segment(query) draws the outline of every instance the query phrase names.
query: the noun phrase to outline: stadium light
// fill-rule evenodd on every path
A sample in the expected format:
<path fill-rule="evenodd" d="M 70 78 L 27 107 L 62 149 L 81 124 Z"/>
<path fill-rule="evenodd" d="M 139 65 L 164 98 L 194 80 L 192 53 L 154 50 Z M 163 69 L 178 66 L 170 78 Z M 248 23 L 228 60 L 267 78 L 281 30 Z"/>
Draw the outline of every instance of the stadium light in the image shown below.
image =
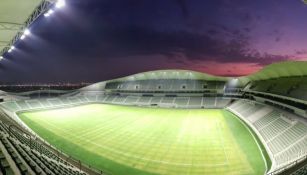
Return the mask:
<path fill-rule="evenodd" d="M 30 35 L 30 30 L 29 29 L 25 29 L 24 34 L 25 36 Z"/>
<path fill-rule="evenodd" d="M 13 51 L 15 49 L 14 45 L 13 47 L 12 45 L 8 51 L 9 53 Z"/>
<path fill-rule="evenodd" d="M 57 1 L 55 6 L 57 7 L 55 8 L 60 8 L 64 7 L 66 3 L 65 2 L 64 0 L 59 0 Z"/>
<path fill-rule="evenodd" d="M 30 35 L 30 33 L 31 33 L 29 29 L 25 29 L 24 33 L 23 34 L 20 38 L 21 40 L 25 39 L 26 36 Z"/>
<path fill-rule="evenodd" d="M 49 17 L 50 15 L 54 13 L 55 12 L 51 9 L 47 11 L 44 15 L 45 17 Z"/>
<path fill-rule="evenodd" d="M 26 36 L 23 34 L 20 38 L 21 40 L 25 39 Z"/>

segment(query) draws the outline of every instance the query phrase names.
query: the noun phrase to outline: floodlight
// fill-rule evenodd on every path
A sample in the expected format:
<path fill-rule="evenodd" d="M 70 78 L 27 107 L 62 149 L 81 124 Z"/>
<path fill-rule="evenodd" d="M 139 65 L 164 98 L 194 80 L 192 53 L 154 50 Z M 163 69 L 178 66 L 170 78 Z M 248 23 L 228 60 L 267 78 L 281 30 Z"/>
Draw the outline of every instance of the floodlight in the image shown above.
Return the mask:
<path fill-rule="evenodd" d="M 8 51 L 9 53 L 13 51 L 15 49 L 14 45 L 13 47 L 12 45 Z"/>
<path fill-rule="evenodd" d="M 30 30 L 29 29 L 25 29 L 24 34 L 26 36 L 30 34 Z"/>
<path fill-rule="evenodd" d="M 50 15 L 54 13 L 55 12 L 51 9 L 49 10 L 48 11 L 48 12 Z"/>
<path fill-rule="evenodd" d="M 57 7 L 55 8 L 61 8 L 65 6 L 65 1 L 63 0 L 59 0 L 57 1 L 55 6 Z"/>
<path fill-rule="evenodd" d="M 54 13 L 55 12 L 51 9 L 47 11 L 44 15 L 45 17 L 49 17 L 50 15 Z"/>
<path fill-rule="evenodd" d="M 2 56 L 0 56 L 0 60 L 4 59 L 4 57 Z"/>
<path fill-rule="evenodd" d="M 20 38 L 21 40 L 25 39 L 26 35 L 23 34 Z"/>
<path fill-rule="evenodd" d="M 44 15 L 45 17 L 49 17 L 51 15 L 49 13 L 45 13 Z"/>

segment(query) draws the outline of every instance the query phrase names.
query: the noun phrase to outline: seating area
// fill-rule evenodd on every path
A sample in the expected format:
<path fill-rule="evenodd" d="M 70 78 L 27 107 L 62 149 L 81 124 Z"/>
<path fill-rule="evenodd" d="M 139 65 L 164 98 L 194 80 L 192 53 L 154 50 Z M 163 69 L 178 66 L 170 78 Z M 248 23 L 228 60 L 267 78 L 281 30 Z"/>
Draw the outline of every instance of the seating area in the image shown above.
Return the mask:
<path fill-rule="evenodd" d="M 307 81 L 307 77 L 284 77 L 286 78 L 272 79 L 256 81 L 249 85 L 245 88 L 245 91 L 250 91 L 263 92 L 290 97 L 303 100 L 307 100 L 307 86 L 305 82 Z"/>
<path fill-rule="evenodd" d="M 0 122 L 0 169 L 3 174 L 14 175 L 25 175 L 29 174 L 33 175 L 35 174 L 50 175 L 66 174 L 64 175 L 85 175 L 86 173 L 80 170 L 59 157 L 43 144 L 33 138 L 31 139 L 23 134 L 19 131 L 12 130 L 9 132 L 8 126 L 4 123 Z M 11 135 L 8 134 L 11 133 Z"/>
<path fill-rule="evenodd" d="M 155 96 L 134 96 L 130 95 L 124 96 L 117 95 L 91 94 L 83 94 L 81 93 L 74 96 L 38 99 L 32 99 L 16 101 L 8 101 L 1 104 L 4 108 L 12 112 L 16 112 L 24 110 L 29 110 L 47 108 L 57 108 L 65 106 L 70 106 L 89 103 L 100 103 L 126 105 L 171 107 L 182 108 L 224 108 L 224 107 L 236 114 L 249 123 L 259 136 L 261 140 L 265 145 L 271 158 L 273 160 L 272 171 L 276 170 L 291 163 L 296 160 L 307 155 L 307 123 L 297 119 L 294 115 L 272 107 L 252 101 L 246 100 L 238 100 L 230 104 L 231 98 L 215 97 L 183 97 Z M 52 152 L 46 148 L 42 149 L 38 143 L 33 142 L 30 149 L 29 139 L 22 135 L 14 133 L 13 139 L 8 136 L 8 129 L 1 123 L 1 141 L 7 144 L 2 147 L 6 149 L 13 148 L 20 156 L 18 160 L 12 157 L 12 160 L 19 163 L 14 163 L 20 172 L 32 171 L 37 173 L 39 171 L 43 172 L 54 168 L 58 162 L 63 167 L 66 163 L 61 160 Z M 0 159 L 6 159 L 1 162 L 0 168 L 8 172 L 13 171 L 8 161 L 4 155 L 5 151 L 1 147 Z M 32 158 L 34 164 L 40 165 L 38 161 L 45 162 L 52 161 L 47 164 L 41 163 L 42 168 L 33 169 L 33 165 L 27 158 Z M 21 166 L 20 162 L 25 162 L 28 166 Z M 44 155 L 42 158 L 35 155 Z M 30 150 L 33 154 L 26 153 Z M 4 147 L 8 145 L 9 147 Z"/>
<path fill-rule="evenodd" d="M 220 97 L 173 97 L 157 96 L 153 97 L 143 96 L 130 96 L 108 95 L 89 95 L 80 94 L 72 97 L 67 97 L 49 98 L 30 100 L 11 101 L 0 103 L 4 108 L 12 112 L 16 112 L 24 110 L 30 110 L 46 108 L 58 108 L 58 107 L 75 105 L 89 103 L 105 103 L 109 104 L 132 105 L 147 106 L 151 105 L 164 106 L 173 106 L 179 108 L 202 108 L 200 107 L 209 108 L 222 108 L 228 105 L 231 99 Z"/>
<path fill-rule="evenodd" d="M 201 91 L 210 89 L 215 90 L 219 89 L 221 90 L 225 87 L 225 82 L 223 81 L 206 81 L 202 80 L 182 79 L 154 79 L 148 80 L 129 81 L 119 82 L 109 82 L 107 83 L 105 88 L 109 90 L 133 91 L 187 91 L 191 92 L 196 91 Z"/>
<path fill-rule="evenodd" d="M 307 165 L 305 165 L 305 166 L 301 168 L 290 175 L 303 175 L 307 174 Z"/>
<path fill-rule="evenodd" d="M 273 171 L 279 168 L 289 164 L 298 159 L 307 155 L 307 123 L 299 120 L 292 114 L 261 104 L 250 101 L 244 100 L 239 100 L 229 106 L 228 109 L 239 116 L 251 125 L 258 133 L 267 147 L 272 159 L 274 159 L 273 167 Z"/>

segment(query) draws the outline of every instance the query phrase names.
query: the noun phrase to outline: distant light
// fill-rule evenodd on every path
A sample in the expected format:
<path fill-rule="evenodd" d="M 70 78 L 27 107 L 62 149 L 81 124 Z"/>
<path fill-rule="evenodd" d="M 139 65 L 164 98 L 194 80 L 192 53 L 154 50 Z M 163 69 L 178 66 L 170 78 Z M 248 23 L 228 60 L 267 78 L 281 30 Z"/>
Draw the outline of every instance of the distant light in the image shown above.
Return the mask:
<path fill-rule="evenodd" d="M 4 57 L 2 56 L 0 56 L 0 60 L 4 59 Z"/>
<path fill-rule="evenodd" d="M 16 48 L 13 46 L 12 45 L 10 49 L 14 50 Z"/>
<path fill-rule="evenodd" d="M 63 0 L 59 0 L 57 1 L 55 6 L 57 7 L 55 8 L 61 8 L 65 6 L 65 1 Z"/>

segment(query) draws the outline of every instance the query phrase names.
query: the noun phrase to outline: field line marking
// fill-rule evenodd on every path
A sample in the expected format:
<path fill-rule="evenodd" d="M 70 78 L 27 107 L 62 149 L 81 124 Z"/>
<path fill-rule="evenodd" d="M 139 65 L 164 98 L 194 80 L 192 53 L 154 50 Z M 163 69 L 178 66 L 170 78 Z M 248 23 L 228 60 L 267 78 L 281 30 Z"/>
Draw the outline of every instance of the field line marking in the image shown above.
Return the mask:
<path fill-rule="evenodd" d="M 242 118 L 238 115 L 236 113 L 235 115 L 234 119 L 235 118 L 242 123 L 245 128 L 249 131 L 249 133 L 253 138 L 256 143 L 258 148 L 261 153 L 263 161 L 264 161 L 266 170 L 265 171 L 264 175 L 266 175 L 268 170 L 267 163 L 267 162 L 264 156 L 263 151 L 260 146 L 257 140 L 254 135 L 250 130 L 249 127 L 245 126 L 248 125 L 244 122 L 242 122 L 242 120 L 238 118 L 238 117 Z M 233 114 L 231 111 L 230 112 Z"/>
<path fill-rule="evenodd" d="M 222 136 L 221 138 L 222 133 L 221 135 L 221 128 L 219 127 L 220 125 L 220 123 L 216 122 L 216 125 L 218 126 L 216 126 L 218 130 L 219 134 L 219 138 L 221 143 L 222 143 L 223 150 L 225 159 L 227 160 L 225 161 L 228 166 L 229 164 L 229 159 L 224 146 L 224 140 Z"/>
<path fill-rule="evenodd" d="M 137 159 L 142 160 L 153 162 L 157 162 L 163 164 L 174 165 L 185 166 L 189 166 L 206 167 L 210 167 L 223 166 L 227 165 L 226 163 L 214 164 L 193 164 L 177 163 L 166 161 L 156 160 L 145 158 L 144 158 L 137 156 L 125 153 L 125 152 L 120 151 L 110 148 L 106 146 L 101 145 L 91 141 L 89 139 L 85 139 L 85 138 L 74 135 L 66 131 L 66 130 L 56 126 L 50 123 L 45 123 L 45 124 L 50 126 L 58 130 L 60 130 L 66 134 L 73 137 L 78 139 L 79 140 L 85 141 L 92 144 L 97 146 L 98 147 L 103 148 L 110 151 L 115 153 L 129 158 L 133 158 Z"/>

